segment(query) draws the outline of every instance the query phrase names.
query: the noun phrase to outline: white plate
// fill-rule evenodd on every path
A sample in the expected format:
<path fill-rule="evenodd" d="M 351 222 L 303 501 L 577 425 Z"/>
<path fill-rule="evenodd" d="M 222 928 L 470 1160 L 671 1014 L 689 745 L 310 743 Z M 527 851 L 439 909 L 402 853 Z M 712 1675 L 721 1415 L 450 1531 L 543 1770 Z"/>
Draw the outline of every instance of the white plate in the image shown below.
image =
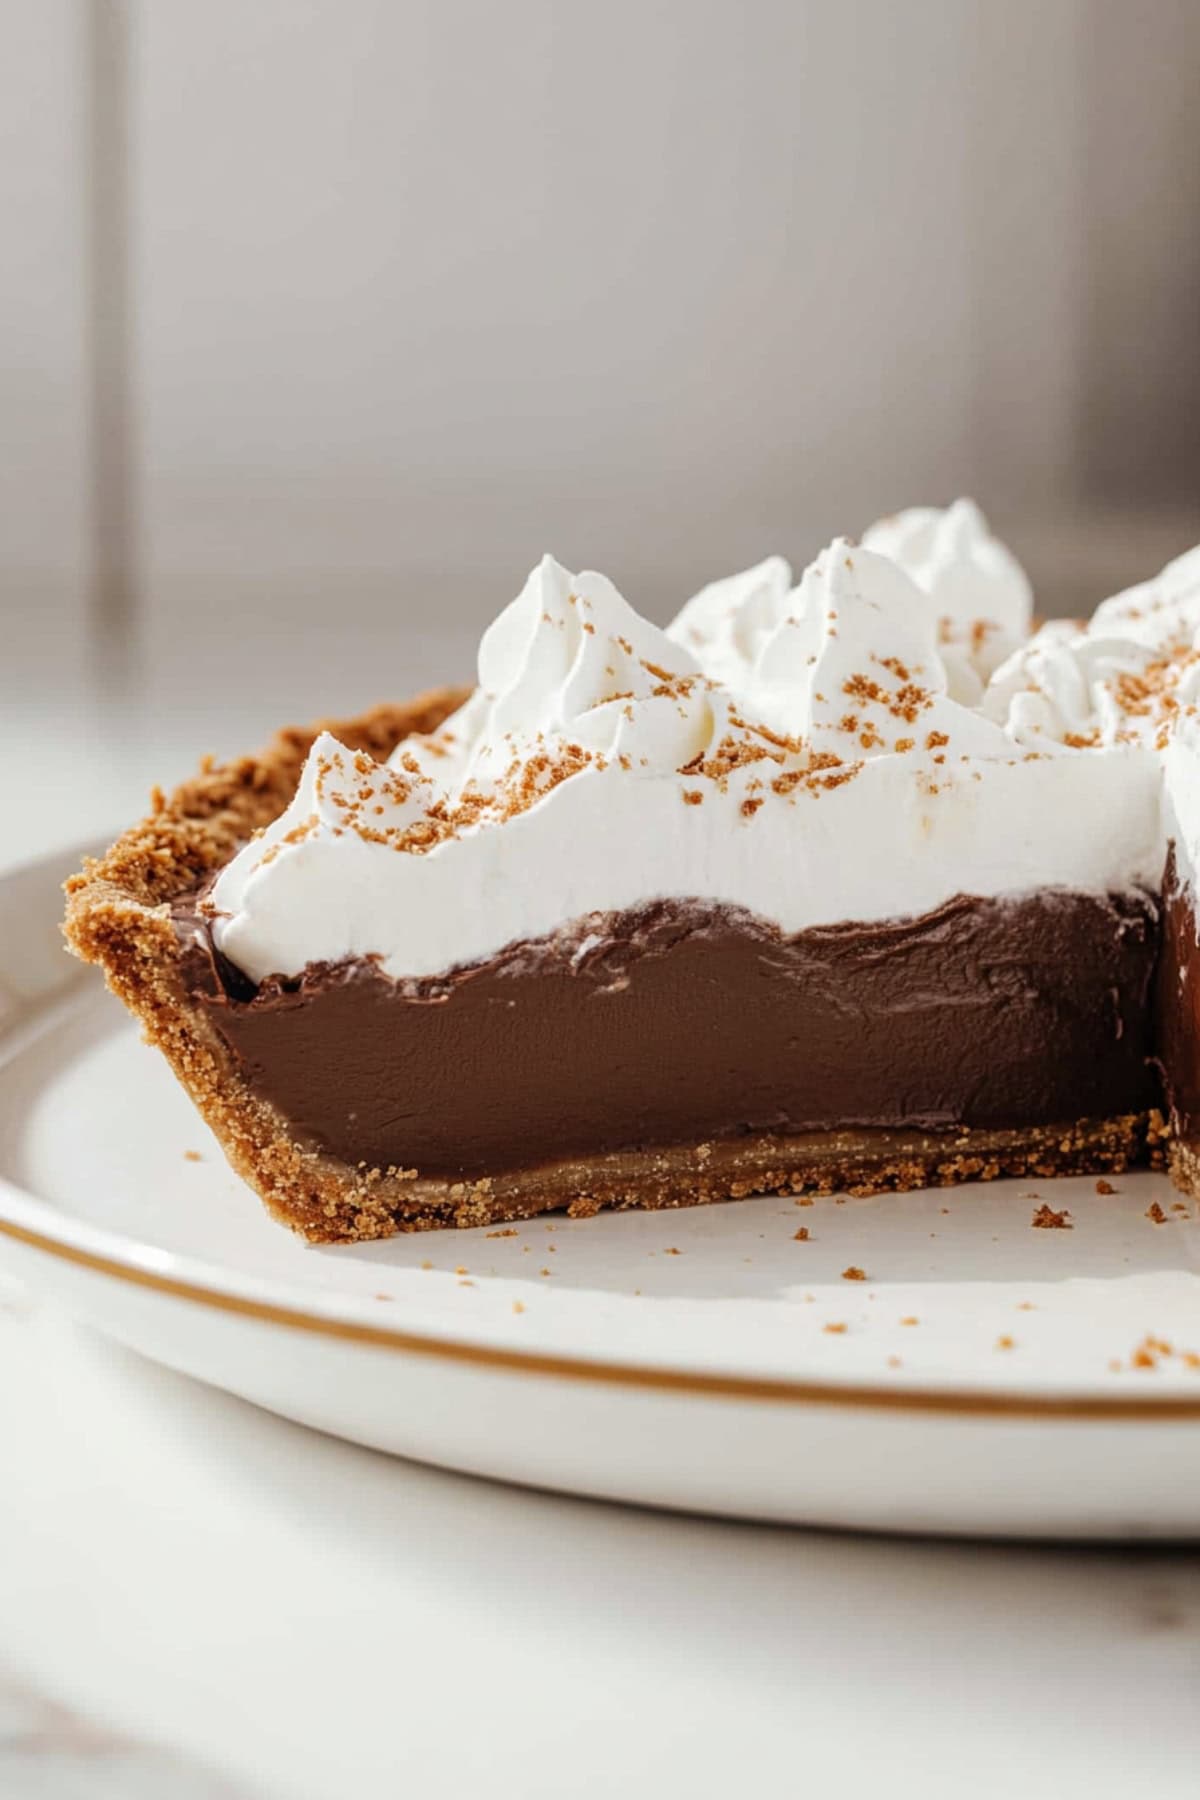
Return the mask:
<path fill-rule="evenodd" d="M 57 942 L 58 884 L 75 854 L 0 880 L 0 1260 L 109 1333 L 154 1358 L 300 1422 L 391 1452 L 521 1482 L 669 1506 L 782 1520 L 899 1530 L 1027 1535 L 1168 1536 L 1200 1535 L 1200 1244 L 1195 1213 L 1160 1175 L 1122 1176 L 1103 1197 L 1091 1179 L 1003 1183 L 857 1201 L 764 1199 L 698 1210 L 530 1222 L 507 1231 L 427 1233 L 364 1246 L 311 1248 L 271 1222 L 222 1157 L 158 1055 L 144 1048 L 116 1003 L 66 959 Z M 1030 1218 L 1042 1199 L 1072 1214 L 1072 1230 L 1033 1230 Z"/>

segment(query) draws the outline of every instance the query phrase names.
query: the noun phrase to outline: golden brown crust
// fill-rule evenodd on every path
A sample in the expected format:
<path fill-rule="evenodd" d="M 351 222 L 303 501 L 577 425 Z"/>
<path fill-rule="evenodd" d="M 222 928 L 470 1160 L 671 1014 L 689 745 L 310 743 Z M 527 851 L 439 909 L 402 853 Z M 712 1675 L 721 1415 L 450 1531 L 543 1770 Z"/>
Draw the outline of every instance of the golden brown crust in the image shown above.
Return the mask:
<path fill-rule="evenodd" d="M 1181 1137 L 1172 1137 L 1167 1150 L 1167 1167 L 1174 1186 L 1190 1198 L 1200 1200 L 1200 1151 L 1195 1144 Z"/>
<path fill-rule="evenodd" d="M 122 835 L 101 859 L 88 859 L 82 872 L 68 880 L 67 938 L 72 948 L 86 960 L 104 960 L 87 955 L 73 934 L 101 894 L 149 906 L 165 904 L 190 890 L 253 833 L 271 822 L 290 802 L 306 757 L 316 736 L 326 729 L 348 747 L 385 759 L 406 736 L 432 731 L 469 696 L 470 688 L 444 687 L 425 692 L 405 704 L 379 706 L 351 720 L 322 720 L 311 726 L 283 728 L 264 750 L 219 766 L 206 758 L 197 775 L 167 796 L 154 789 L 151 815 Z"/>
<path fill-rule="evenodd" d="M 762 1192 L 877 1192 L 1014 1175 L 1044 1177 L 1062 1173 L 1112 1173 L 1160 1152 L 1161 1122 L 1155 1114 L 1012 1131 L 810 1133 L 794 1137 L 760 1136 L 637 1154 L 617 1153 L 472 1181 L 431 1180 L 409 1170 L 356 1168 L 296 1145 L 277 1110 L 251 1092 L 181 978 L 180 950 L 170 908 L 286 807 L 316 732 L 328 728 L 347 746 L 384 758 L 411 733 L 433 731 L 469 692 L 445 687 L 398 706 L 382 706 L 356 719 L 282 731 L 262 753 L 219 766 L 209 764 L 169 797 L 156 794 L 152 814 L 68 882 L 65 935 L 74 954 L 101 967 L 110 988 L 140 1020 L 146 1040 L 163 1051 L 236 1169 L 258 1192 L 271 1212 L 314 1242 L 348 1241 L 440 1227 L 491 1225 L 565 1207 L 578 1217 L 609 1207 L 669 1208 L 745 1197 Z"/>
<path fill-rule="evenodd" d="M 591 1216 L 605 1208 L 657 1210 L 734 1200 L 765 1194 L 848 1194 L 855 1197 L 1013 1176 L 1038 1179 L 1078 1173 L 1120 1173 L 1136 1163 L 1160 1161 L 1161 1116 L 1153 1112 L 1018 1130 L 963 1129 L 943 1134 L 879 1129 L 813 1132 L 786 1136 L 762 1135 L 637 1152 L 615 1152 L 472 1181 L 434 1182 L 398 1174 L 383 1178 L 378 1195 L 401 1209 L 388 1230 L 491 1225 L 564 1208 L 572 1217 Z"/>

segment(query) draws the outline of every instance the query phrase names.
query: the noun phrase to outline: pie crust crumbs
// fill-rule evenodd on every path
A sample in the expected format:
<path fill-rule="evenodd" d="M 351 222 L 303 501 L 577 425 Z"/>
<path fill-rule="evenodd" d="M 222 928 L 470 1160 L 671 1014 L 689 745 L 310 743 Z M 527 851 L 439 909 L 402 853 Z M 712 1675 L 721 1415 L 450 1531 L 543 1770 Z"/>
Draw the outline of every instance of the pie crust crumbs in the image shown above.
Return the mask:
<path fill-rule="evenodd" d="M 1032 1228 L 1063 1230 L 1073 1229 L 1070 1213 L 1065 1209 L 1057 1211 L 1044 1202 L 1034 1212 L 1031 1222 Z"/>

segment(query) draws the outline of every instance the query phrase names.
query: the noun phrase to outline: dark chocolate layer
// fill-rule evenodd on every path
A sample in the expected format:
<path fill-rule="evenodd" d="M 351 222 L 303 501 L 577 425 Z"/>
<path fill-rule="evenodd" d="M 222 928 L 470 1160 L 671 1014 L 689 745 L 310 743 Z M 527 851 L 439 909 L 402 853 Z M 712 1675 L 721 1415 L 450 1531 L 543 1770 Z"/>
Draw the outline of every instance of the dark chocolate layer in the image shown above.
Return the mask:
<path fill-rule="evenodd" d="M 254 1089 L 277 1105 L 303 1142 L 352 1163 L 451 1178 L 497 1173 L 558 1158 L 727 1138 L 751 1132 L 789 1133 L 852 1126 L 941 1128 L 1030 1126 L 1137 1112 L 1157 1103 L 1159 1083 L 1148 1061 L 1159 908 L 1152 897 L 1046 891 L 1019 901 L 961 897 L 918 919 L 812 929 L 790 937 L 746 913 L 695 902 L 662 902 L 620 915 L 599 916 L 435 980 L 394 983 L 369 962 L 313 968 L 297 981 L 271 980 L 255 991 L 216 957 L 193 917 L 185 927 L 187 980 Z"/>
<path fill-rule="evenodd" d="M 1173 1134 L 1180 1140 L 1194 1143 L 1200 1135 L 1200 953 L 1194 895 L 1190 885 L 1180 879 L 1174 846 L 1170 848 L 1164 880 L 1162 907 L 1162 942 L 1156 985 L 1156 1060 L 1162 1076 Z"/>

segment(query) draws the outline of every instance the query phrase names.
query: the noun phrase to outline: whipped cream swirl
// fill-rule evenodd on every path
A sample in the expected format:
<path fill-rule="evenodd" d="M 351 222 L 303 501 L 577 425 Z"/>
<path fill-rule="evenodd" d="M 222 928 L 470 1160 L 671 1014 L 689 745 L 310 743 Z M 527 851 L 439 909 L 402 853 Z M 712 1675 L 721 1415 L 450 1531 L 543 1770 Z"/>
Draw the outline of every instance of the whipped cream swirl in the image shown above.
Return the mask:
<path fill-rule="evenodd" d="M 530 575 L 522 591 L 485 632 L 478 652 L 478 686 L 473 696 L 438 736 L 455 739 L 457 764 L 465 776 L 484 786 L 495 786 L 516 756 L 540 740 L 575 744 L 598 756 L 635 759 L 639 767 L 678 768 L 706 747 L 713 727 L 708 685 L 694 659 L 634 611 L 606 577 L 590 572 L 575 577 L 547 555 Z M 403 745 L 392 762 L 409 753 Z"/>
<path fill-rule="evenodd" d="M 753 668 L 767 640 L 793 610 L 793 575 L 788 561 L 773 555 L 751 569 L 708 585 L 692 598 L 667 628 L 667 637 L 694 653 L 712 679 L 738 687 Z"/>
<path fill-rule="evenodd" d="M 1012 750 L 999 729 L 950 696 L 947 667 L 938 642 L 937 621 L 929 599 L 894 561 L 839 539 L 806 570 L 784 616 L 764 638 L 744 681 L 745 701 L 752 714 L 772 726 L 804 738 L 819 749 L 868 758 L 943 750 L 952 743 L 955 754 L 1003 756 Z"/>
<path fill-rule="evenodd" d="M 1031 748 L 1109 749 L 1150 744 L 1163 751 L 1168 737 L 1193 718 L 1200 693 L 1200 551 L 1194 551 L 1168 565 L 1158 577 L 1102 602 L 1089 621 L 1051 621 L 1016 651 L 994 674 L 982 704 L 986 715 L 1002 724 L 1015 741 Z"/>
<path fill-rule="evenodd" d="M 914 507 L 874 523 L 863 535 L 862 546 L 886 556 L 907 572 L 933 603 L 944 656 L 960 697 L 971 703 L 994 670 L 1028 634 L 1032 615 L 1032 590 L 1027 576 L 1010 549 L 993 536 L 980 509 L 971 499 L 960 498 L 947 508 Z"/>
<path fill-rule="evenodd" d="M 1028 578 L 1011 551 L 992 535 L 980 509 L 970 499 L 960 499 L 946 509 L 916 507 L 875 523 L 863 534 L 862 550 L 884 557 L 903 572 L 931 607 L 914 608 L 916 629 L 923 631 L 931 618 L 949 697 L 976 707 L 989 676 L 1028 635 L 1032 611 L 1032 592 Z M 668 628 L 668 635 L 698 655 L 707 672 L 720 682 L 743 686 L 774 630 L 804 607 L 787 561 L 776 555 L 749 570 L 710 585 L 690 600 Z"/>

